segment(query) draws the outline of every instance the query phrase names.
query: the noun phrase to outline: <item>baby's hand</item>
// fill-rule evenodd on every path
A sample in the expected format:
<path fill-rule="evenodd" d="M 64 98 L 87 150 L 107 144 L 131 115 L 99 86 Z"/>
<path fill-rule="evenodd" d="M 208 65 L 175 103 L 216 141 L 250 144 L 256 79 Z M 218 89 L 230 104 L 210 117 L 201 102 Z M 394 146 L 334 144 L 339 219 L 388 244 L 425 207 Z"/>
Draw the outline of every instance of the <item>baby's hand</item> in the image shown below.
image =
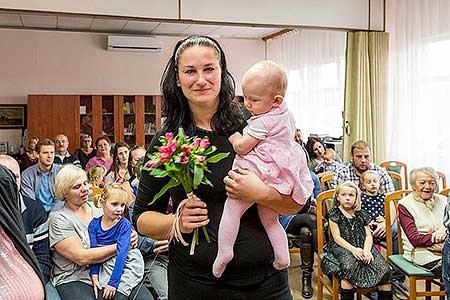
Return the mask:
<path fill-rule="evenodd" d="M 242 134 L 238 132 L 237 132 L 233 134 L 228 138 L 228 139 L 231 144 L 235 144 L 233 143 L 238 139 L 242 138 Z"/>

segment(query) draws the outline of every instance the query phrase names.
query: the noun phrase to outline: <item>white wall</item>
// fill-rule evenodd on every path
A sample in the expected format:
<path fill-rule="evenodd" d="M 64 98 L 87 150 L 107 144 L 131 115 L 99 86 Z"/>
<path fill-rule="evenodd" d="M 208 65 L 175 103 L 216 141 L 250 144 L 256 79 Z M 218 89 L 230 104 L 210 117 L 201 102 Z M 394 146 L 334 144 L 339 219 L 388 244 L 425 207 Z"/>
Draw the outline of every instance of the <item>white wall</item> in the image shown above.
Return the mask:
<path fill-rule="evenodd" d="M 275 1 L 271 0 L 180 0 L 135 0 L 131 1 L 115 0 L 78 0 L 74 1 L 46 0 L 35 1 L 25 0 L 0 0 L 0 8 L 21 10 L 63 13 L 86 14 L 147 18 L 155 18 L 171 20 L 189 20 L 215 22 L 228 22 L 250 24 L 258 24 L 296 26 L 311 26 L 369 30 L 382 30 L 384 1 L 380 0 L 282 0 Z"/>
<path fill-rule="evenodd" d="M 179 38 L 169 37 L 160 38 L 164 44 L 164 50 L 160 53 L 112 52 L 106 50 L 106 35 L 99 34 L 13 30 L 2 29 L 0 33 L 0 60 L 2 68 L 0 75 L 0 103 L 7 103 L 26 104 L 28 94 L 160 94 L 159 85 L 161 75 L 175 45 Z M 246 69 L 255 62 L 264 59 L 264 43 L 258 40 L 224 39 L 220 41 L 227 56 L 229 69 L 236 79 L 237 85 L 236 93 L 241 94 L 240 81 Z M 20 143 L 20 130 L 0 130 L 0 142 L 5 141 L 16 144 Z"/>

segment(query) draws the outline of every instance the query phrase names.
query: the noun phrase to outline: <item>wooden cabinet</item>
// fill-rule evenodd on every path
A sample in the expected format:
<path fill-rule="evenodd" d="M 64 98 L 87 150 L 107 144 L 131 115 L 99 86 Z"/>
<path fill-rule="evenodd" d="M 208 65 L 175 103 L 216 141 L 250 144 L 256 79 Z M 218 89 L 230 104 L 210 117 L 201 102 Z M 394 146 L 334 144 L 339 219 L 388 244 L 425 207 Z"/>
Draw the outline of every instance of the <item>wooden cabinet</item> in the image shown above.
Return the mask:
<path fill-rule="evenodd" d="M 80 146 L 79 139 L 80 133 L 86 133 L 92 136 L 94 140 L 101 135 L 106 135 L 114 142 L 126 142 L 131 146 L 136 144 L 143 145 L 148 145 L 155 132 L 161 128 L 161 96 L 154 95 L 39 95 L 28 95 L 28 129 L 29 135 L 36 135 L 41 138 L 48 137 L 52 138 L 59 133 L 63 133 L 68 136 L 70 143 L 69 150 L 72 152 Z"/>

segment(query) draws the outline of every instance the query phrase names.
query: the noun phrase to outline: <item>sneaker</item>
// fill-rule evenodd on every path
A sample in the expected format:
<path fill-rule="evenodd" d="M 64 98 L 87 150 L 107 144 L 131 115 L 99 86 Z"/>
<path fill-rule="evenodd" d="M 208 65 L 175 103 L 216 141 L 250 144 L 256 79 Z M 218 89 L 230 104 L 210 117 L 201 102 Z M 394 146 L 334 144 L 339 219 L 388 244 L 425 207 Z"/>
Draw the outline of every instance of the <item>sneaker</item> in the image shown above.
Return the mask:
<path fill-rule="evenodd" d="M 407 300 L 408 298 L 399 291 L 399 288 L 405 291 L 406 292 L 408 292 L 408 289 L 403 282 L 395 281 L 395 284 L 400 287 L 398 288 L 393 286 L 393 295 L 398 299 L 403 300 Z"/>

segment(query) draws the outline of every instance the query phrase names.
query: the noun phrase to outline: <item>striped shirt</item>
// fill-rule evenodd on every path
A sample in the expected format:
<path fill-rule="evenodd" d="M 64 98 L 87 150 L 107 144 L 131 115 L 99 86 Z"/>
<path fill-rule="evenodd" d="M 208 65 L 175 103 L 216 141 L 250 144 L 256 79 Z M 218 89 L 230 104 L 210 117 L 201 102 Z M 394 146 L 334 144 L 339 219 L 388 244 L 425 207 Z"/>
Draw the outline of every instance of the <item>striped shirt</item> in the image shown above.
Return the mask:
<path fill-rule="evenodd" d="M 0 300 L 44 300 L 44 288 L 40 279 L 33 269 L 21 255 L 17 250 L 9 237 L 0 224 Z"/>
<path fill-rule="evenodd" d="M 337 170 L 334 174 L 333 178 L 332 187 L 334 188 L 341 183 L 346 181 L 350 181 L 354 183 L 359 187 L 360 183 L 360 177 L 356 173 L 352 161 L 350 161 Z M 380 178 L 380 193 L 385 194 L 389 192 L 396 191 L 391 178 L 384 169 L 374 164 L 370 164 L 368 169 L 377 172 Z"/>

